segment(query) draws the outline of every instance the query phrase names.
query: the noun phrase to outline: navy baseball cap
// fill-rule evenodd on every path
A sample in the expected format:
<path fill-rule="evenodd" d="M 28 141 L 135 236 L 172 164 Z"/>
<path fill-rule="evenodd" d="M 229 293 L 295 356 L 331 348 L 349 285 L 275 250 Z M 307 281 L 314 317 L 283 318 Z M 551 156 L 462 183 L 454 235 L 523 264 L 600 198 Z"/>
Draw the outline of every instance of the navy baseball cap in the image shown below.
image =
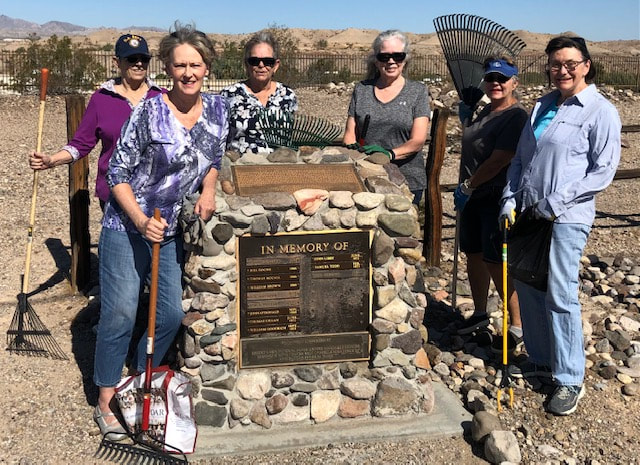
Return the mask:
<path fill-rule="evenodd" d="M 492 73 L 498 73 L 503 75 L 508 78 L 510 78 L 518 74 L 518 69 L 516 65 L 510 65 L 507 61 L 500 59 L 496 60 L 493 60 L 488 63 L 485 68 L 485 75 Z"/>
<path fill-rule="evenodd" d="M 115 45 L 115 55 L 119 58 L 125 58 L 134 55 L 142 55 L 151 56 L 145 39 L 139 35 L 133 34 L 125 34 L 120 36 Z"/>

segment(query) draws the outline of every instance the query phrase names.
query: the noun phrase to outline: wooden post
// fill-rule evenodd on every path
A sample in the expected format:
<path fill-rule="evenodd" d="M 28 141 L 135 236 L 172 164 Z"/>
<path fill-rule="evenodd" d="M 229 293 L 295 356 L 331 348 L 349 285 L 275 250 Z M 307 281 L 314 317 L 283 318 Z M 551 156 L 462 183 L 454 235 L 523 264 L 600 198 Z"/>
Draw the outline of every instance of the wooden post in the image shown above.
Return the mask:
<path fill-rule="evenodd" d="M 431 139 L 426 164 L 427 186 L 425 201 L 425 213 L 423 254 L 429 266 L 440 266 L 442 227 L 442 204 L 440 188 L 440 174 L 443 162 L 446 145 L 446 130 L 449 113 L 448 109 L 435 109 L 431 125 Z"/>
<path fill-rule="evenodd" d="M 76 293 L 86 287 L 90 280 L 90 244 L 89 221 L 88 157 L 84 157 L 69 165 L 69 196 L 70 218 L 71 262 L 70 276 L 72 292 Z M 67 118 L 67 136 L 68 140 L 72 139 L 81 121 L 85 111 L 85 98 L 80 95 L 70 95 L 65 98 Z"/>

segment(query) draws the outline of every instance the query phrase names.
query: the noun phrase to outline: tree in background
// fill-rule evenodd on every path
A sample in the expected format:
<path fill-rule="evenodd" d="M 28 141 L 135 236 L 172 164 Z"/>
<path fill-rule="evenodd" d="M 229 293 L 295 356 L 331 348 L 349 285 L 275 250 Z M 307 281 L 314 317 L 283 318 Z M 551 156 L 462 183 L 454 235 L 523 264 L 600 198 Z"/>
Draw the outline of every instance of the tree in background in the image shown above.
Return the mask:
<path fill-rule="evenodd" d="M 72 44 L 71 39 L 67 36 L 60 38 L 53 34 L 45 43 L 41 44 L 36 36 L 29 36 L 29 46 L 17 49 L 16 54 L 21 58 L 16 58 L 13 63 L 14 89 L 22 93 L 31 89 L 37 91 L 38 87 L 38 74 L 41 67 L 50 69 L 49 92 L 53 94 L 66 94 L 76 92 L 80 90 L 90 90 L 95 87 L 95 83 L 101 81 L 106 72 L 105 68 L 96 61 L 90 49 L 85 48 Z"/>

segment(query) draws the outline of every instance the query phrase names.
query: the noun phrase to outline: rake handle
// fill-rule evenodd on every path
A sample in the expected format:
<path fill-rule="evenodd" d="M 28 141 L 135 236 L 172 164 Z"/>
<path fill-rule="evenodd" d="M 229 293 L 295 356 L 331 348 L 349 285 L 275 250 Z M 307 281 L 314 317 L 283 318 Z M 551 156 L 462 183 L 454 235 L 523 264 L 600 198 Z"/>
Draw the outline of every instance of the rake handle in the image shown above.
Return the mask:
<path fill-rule="evenodd" d="M 146 433 L 149 429 L 151 395 L 152 373 L 156 319 L 156 312 L 158 289 L 159 257 L 160 251 L 160 243 L 155 241 L 152 245 L 151 278 L 150 283 L 149 308 L 147 336 L 146 359 L 145 382 L 143 394 L 143 400 L 142 431 Z M 161 213 L 159 209 L 155 207 L 154 212 L 154 220 L 161 221 Z"/>
<path fill-rule="evenodd" d="M 30 268 L 34 228 L 38 185 L 38 170 L 33 170 L 32 194 L 30 210 L 29 223 L 27 238 L 27 246 L 25 268 L 22 285 L 22 293 L 26 294 L 28 291 L 28 285 L 30 272 Z M 49 71 L 46 67 L 41 69 L 40 98 L 39 113 L 37 131 L 36 152 L 40 152 L 42 148 L 43 129 L 44 123 L 45 105 L 49 75 Z"/>

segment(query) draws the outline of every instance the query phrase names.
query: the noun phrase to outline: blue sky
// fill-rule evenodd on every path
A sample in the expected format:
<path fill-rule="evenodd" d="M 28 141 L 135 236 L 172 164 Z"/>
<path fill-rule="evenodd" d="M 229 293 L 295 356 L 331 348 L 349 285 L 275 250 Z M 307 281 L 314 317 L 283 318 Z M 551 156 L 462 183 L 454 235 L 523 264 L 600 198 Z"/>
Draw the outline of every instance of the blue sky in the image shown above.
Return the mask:
<path fill-rule="evenodd" d="M 316 29 L 343 29 L 351 27 L 381 30 L 395 28 L 409 32 L 426 33 L 434 31 L 432 20 L 436 16 L 454 13 L 470 13 L 488 18 L 510 29 L 523 29 L 540 33 L 558 33 L 570 30 L 591 40 L 640 39 L 640 0 L 504 0 L 500 1 L 478 0 L 294 0 L 190 1 L 163 0 L 139 1 L 110 0 L 103 2 L 80 0 L 0 0 L 0 14 L 39 23 L 55 20 L 68 22 L 88 27 L 104 27 L 125 28 L 132 25 L 167 28 L 177 19 L 186 22 L 194 22 L 198 28 L 206 32 L 235 33 L 253 32 L 271 24 L 292 27 Z"/>

